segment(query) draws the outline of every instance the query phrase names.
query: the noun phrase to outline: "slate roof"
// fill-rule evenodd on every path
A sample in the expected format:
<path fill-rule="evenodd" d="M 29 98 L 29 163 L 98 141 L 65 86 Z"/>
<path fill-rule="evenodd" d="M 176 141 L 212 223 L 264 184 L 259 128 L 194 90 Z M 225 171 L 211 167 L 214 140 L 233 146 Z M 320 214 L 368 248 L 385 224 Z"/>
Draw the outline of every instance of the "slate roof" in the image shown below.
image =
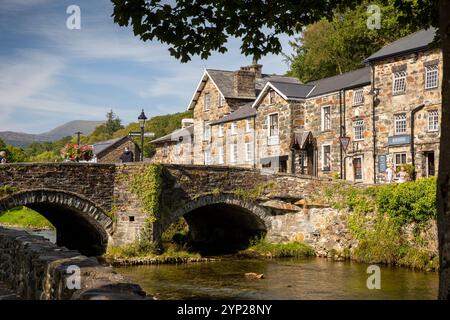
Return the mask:
<path fill-rule="evenodd" d="M 280 82 L 270 81 L 270 85 L 271 84 L 288 98 L 295 99 L 303 99 L 307 98 L 310 92 L 314 89 L 314 85 L 296 83 L 292 83 Z"/>
<path fill-rule="evenodd" d="M 307 98 L 318 96 L 329 93 L 338 91 L 342 89 L 348 89 L 362 86 L 367 85 L 371 83 L 371 72 L 370 67 L 366 67 L 360 69 L 339 75 L 318 80 L 310 82 L 306 85 L 315 85 L 314 89 L 310 93 Z"/>
<path fill-rule="evenodd" d="M 229 98 L 247 100 L 251 101 L 257 97 L 268 81 L 282 82 L 287 83 L 301 83 L 297 78 L 279 75 L 275 75 L 261 74 L 261 78 L 255 78 L 255 91 L 254 95 L 250 96 L 241 96 L 235 95 L 233 88 L 234 75 L 235 71 L 220 70 L 212 69 L 206 69 L 204 74 L 189 105 L 188 109 L 192 109 L 199 96 L 199 92 L 202 90 L 208 76 L 208 75 L 216 85 L 219 91 L 223 94 L 224 98 Z"/>
<path fill-rule="evenodd" d="M 126 136 L 124 137 L 122 137 L 108 140 L 99 142 L 93 144 L 94 152 L 95 155 L 97 156 L 102 153 L 117 145 L 119 145 L 124 141 L 122 140 L 130 139 Z"/>
<path fill-rule="evenodd" d="M 247 103 L 236 110 L 224 116 L 218 120 L 210 123 L 210 125 L 215 125 L 223 123 L 235 121 L 252 117 L 255 117 L 257 113 L 256 109 L 252 107 L 252 103 Z"/>
<path fill-rule="evenodd" d="M 409 53 L 425 50 L 429 48 L 429 46 L 433 41 L 435 37 L 437 30 L 434 28 L 430 28 L 425 30 L 421 30 L 393 42 L 387 45 L 369 57 L 363 62 L 367 62 L 366 63 L 387 58 L 402 55 Z"/>
<path fill-rule="evenodd" d="M 169 134 L 166 135 L 151 141 L 150 143 L 155 144 L 170 142 L 180 141 L 180 137 L 181 138 L 185 135 L 186 131 L 187 130 L 190 135 L 193 136 L 194 132 L 194 126 L 192 125 L 188 127 L 183 129 L 183 128 L 178 129 Z"/>

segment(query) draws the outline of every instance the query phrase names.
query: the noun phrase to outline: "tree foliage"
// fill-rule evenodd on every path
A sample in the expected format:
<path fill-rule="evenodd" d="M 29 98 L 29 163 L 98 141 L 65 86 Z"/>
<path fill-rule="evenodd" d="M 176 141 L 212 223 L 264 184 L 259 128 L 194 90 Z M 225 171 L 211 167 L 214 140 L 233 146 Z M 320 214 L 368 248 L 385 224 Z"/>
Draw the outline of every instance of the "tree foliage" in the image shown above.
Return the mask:
<path fill-rule="evenodd" d="M 351 71 L 364 66 L 363 60 L 385 45 L 420 29 L 420 25 L 399 23 L 403 13 L 395 7 L 395 0 L 366 0 L 353 9 L 336 12 L 330 21 L 323 19 L 306 27 L 295 41 L 289 42 L 296 53 L 287 58 L 290 63 L 289 75 L 297 77 L 304 82 L 307 82 L 340 74 Z M 366 24 L 372 13 L 368 12 L 369 5 L 377 5 L 380 9 L 380 29 L 369 29 Z"/>

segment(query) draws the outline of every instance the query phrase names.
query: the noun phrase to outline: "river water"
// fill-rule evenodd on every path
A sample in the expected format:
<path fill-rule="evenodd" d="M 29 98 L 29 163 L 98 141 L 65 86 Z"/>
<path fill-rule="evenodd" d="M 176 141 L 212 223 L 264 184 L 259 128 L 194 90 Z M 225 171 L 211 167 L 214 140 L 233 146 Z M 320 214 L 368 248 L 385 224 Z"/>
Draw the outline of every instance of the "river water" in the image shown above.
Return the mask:
<path fill-rule="evenodd" d="M 117 268 L 116 270 L 142 286 L 144 290 L 160 299 L 436 299 L 438 292 L 438 273 L 417 272 L 407 269 L 387 267 L 381 267 L 381 290 L 369 290 L 366 284 L 368 276 L 367 271 L 367 265 L 349 262 L 334 262 L 319 258 L 304 259 L 258 260 L 239 260 L 227 259 L 220 261 L 179 265 L 138 266 Z M 260 280 L 244 277 L 247 272 L 263 273 L 266 277 Z"/>
<path fill-rule="evenodd" d="M 335 262 L 320 258 L 265 260 L 253 260 L 224 258 L 220 261 L 174 265 L 161 265 L 120 267 L 115 269 L 143 287 L 144 290 L 160 299 L 436 299 L 438 292 L 438 272 L 419 272 L 407 269 L 381 266 L 381 290 L 369 290 L 366 284 L 368 276 L 367 271 L 368 265 L 351 262 Z M 56 232 L 51 230 L 28 231 L 33 234 L 43 236 L 53 242 L 56 242 Z M 260 280 L 244 277 L 247 272 L 263 273 L 265 278 Z"/>

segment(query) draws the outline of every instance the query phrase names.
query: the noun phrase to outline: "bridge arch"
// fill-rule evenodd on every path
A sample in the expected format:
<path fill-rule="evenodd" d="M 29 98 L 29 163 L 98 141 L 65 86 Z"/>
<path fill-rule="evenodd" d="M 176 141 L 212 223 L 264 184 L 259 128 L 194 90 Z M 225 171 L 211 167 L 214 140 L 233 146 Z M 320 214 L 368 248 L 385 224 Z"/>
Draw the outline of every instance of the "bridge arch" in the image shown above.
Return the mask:
<path fill-rule="evenodd" d="M 269 213 L 263 208 L 259 206 L 253 201 L 240 198 L 230 194 L 224 194 L 220 195 L 208 195 L 199 197 L 189 202 L 171 214 L 171 218 L 163 228 L 164 229 L 183 216 L 189 226 L 191 244 L 197 249 L 206 254 L 226 253 L 244 249 L 250 244 L 250 241 L 258 237 L 264 237 L 270 227 Z"/>
<path fill-rule="evenodd" d="M 21 191 L 8 196 L 0 200 L 0 213 L 13 208 L 21 206 L 25 206 L 37 212 L 43 216 L 55 226 L 57 234 L 57 244 L 80 252 L 86 255 L 100 255 L 104 253 L 107 247 L 109 238 L 113 231 L 113 221 L 104 211 L 89 200 L 84 197 L 71 192 L 49 189 L 34 189 Z"/>

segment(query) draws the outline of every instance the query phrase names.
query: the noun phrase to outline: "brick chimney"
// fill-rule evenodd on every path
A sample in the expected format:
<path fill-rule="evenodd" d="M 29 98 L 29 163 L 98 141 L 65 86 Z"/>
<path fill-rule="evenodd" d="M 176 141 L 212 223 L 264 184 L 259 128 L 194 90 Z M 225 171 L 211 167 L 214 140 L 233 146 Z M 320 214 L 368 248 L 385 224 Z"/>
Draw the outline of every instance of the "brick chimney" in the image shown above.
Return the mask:
<path fill-rule="evenodd" d="M 235 95 L 241 97 L 255 97 L 255 78 L 261 78 L 262 65 L 259 65 L 254 63 L 254 64 L 247 66 L 241 67 L 240 70 L 234 72 L 233 86 L 233 90 Z"/>

